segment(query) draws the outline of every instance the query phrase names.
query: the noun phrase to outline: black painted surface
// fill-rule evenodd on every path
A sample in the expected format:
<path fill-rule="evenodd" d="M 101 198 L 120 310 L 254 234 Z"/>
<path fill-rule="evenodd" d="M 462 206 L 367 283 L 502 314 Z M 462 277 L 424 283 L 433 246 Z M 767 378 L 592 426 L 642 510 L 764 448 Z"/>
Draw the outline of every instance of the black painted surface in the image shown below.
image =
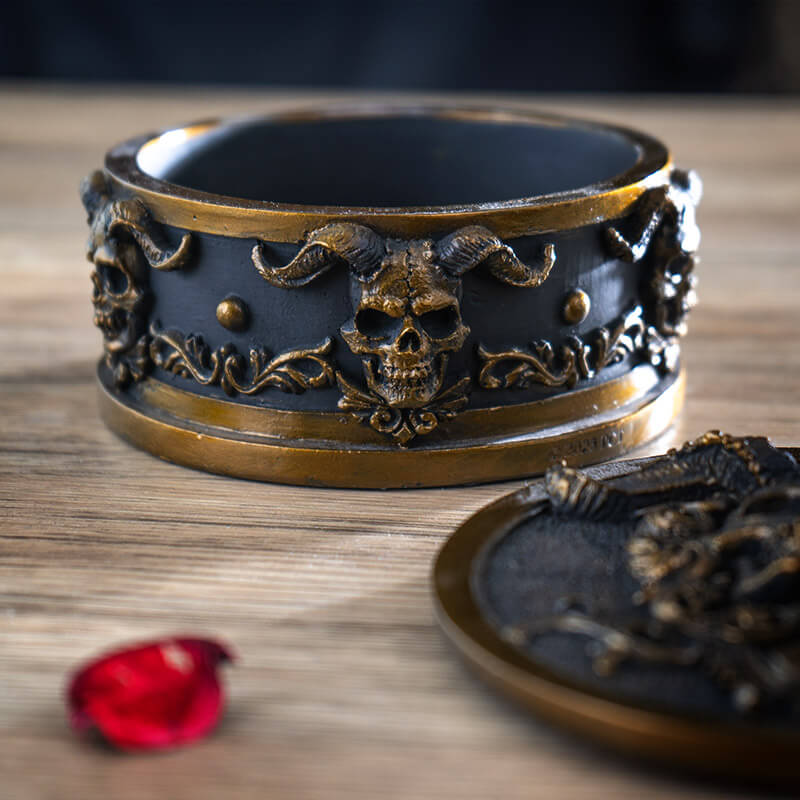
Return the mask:
<path fill-rule="evenodd" d="M 353 314 L 350 276 L 344 266 L 332 270 L 302 288 L 282 289 L 268 284 L 253 267 L 250 253 L 256 241 L 196 233 L 193 255 L 189 267 L 171 272 L 150 271 L 150 282 L 154 297 L 151 319 L 159 321 L 160 327 L 201 334 L 212 350 L 231 341 L 245 356 L 250 346 L 263 347 L 275 354 L 315 346 L 329 336 L 336 338 L 334 357 L 346 376 L 359 386 L 363 381 L 362 361 L 349 350 L 338 330 Z M 522 260 L 537 260 L 544 242 L 555 242 L 558 260 L 546 282 L 538 288 L 522 289 L 503 284 L 479 268 L 463 278 L 462 318 L 472 331 L 462 350 L 450 359 L 445 387 L 467 374 L 477 377 L 478 365 L 475 351 L 479 342 L 491 350 L 529 346 L 533 339 L 548 339 L 556 348 L 571 334 L 585 335 L 608 323 L 637 303 L 641 266 L 607 258 L 602 247 L 601 226 L 590 226 L 572 231 L 508 241 Z M 203 385 L 155 368 L 155 377 L 189 391 L 249 404 L 292 409 L 335 410 L 340 394 L 339 389 L 315 389 L 296 396 L 271 387 L 257 395 L 228 398 L 219 387 Z M 537 385 L 525 390 L 482 390 L 473 382 L 470 408 L 532 401 L 565 391 Z M 215 316 L 216 305 L 232 292 L 243 298 L 250 308 L 250 327 L 238 334 L 221 327 Z M 566 293 L 576 287 L 586 290 L 593 302 L 587 319 L 575 327 L 564 324 L 561 314 Z M 579 383 L 577 389 L 616 377 L 631 367 L 623 362 L 600 372 L 596 379 Z M 275 244 L 267 252 L 278 263 L 286 263 L 298 251 L 298 246 Z M 170 242 L 179 242 L 182 231 L 165 227 Z"/>
<path fill-rule="evenodd" d="M 495 629 L 551 616 L 557 604 L 569 599 L 585 603 L 578 607 L 594 619 L 619 621 L 621 627 L 635 620 L 647 620 L 646 612 L 630 600 L 641 584 L 628 571 L 625 545 L 638 520 L 632 518 L 623 523 L 581 521 L 544 514 L 522 523 L 507 534 L 474 567 L 474 586 L 482 613 Z M 610 677 L 599 677 L 592 669 L 589 637 L 557 632 L 537 637 L 524 648 L 537 663 L 552 670 L 557 676 L 581 683 L 590 690 L 613 694 L 618 700 L 670 709 L 674 712 L 697 713 L 727 719 L 742 719 L 733 706 L 729 692 L 724 691 L 699 667 L 676 667 L 648 664 L 633 660 L 622 663 Z M 759 721 L 791 726 L 797 718 L 791 704 L 783 702 L 766 706 L 755 714 Z"/>

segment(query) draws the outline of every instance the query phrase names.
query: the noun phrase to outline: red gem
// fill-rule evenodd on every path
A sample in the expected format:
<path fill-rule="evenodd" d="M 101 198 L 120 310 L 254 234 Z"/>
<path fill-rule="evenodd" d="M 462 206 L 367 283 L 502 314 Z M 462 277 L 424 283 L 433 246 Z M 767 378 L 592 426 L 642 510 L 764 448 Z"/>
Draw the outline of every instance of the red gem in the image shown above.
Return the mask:
<path fill-rule="evenodd" d="M 82 731 L 94 726 L 113 744 L 123 749 L 138 750 L 167 748 L 200 738 L 212 730 L 220 717 L 224 704 L 224 693 L 217 672 L 218 665 L 232 659 L 230 652 L 220 644 L 209 640 L 182 638 L 163 640 L 114 651 L 88 664 L 75 674 L 68 688 L 69 719 L 74 729 Z"/>

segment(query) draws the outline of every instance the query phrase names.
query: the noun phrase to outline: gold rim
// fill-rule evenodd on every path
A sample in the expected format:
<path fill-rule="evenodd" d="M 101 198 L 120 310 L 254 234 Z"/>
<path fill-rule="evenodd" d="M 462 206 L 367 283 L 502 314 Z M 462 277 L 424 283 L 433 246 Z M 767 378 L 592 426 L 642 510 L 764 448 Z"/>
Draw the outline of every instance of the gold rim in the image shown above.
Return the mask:
<path fill-rule="evenodd" d="M 355 107 L 338 103 L 314 109 L 277 113 L 261 118 L 278 122 L 299 121 L 312 123 L 320 119 L 421 115 L 454 119 L 471 119 L 501 124 L 511 122 L 555 126 L 571 126 L 618 134 L 634 144 L 640 154 L 634 167 L 607 181 L 561 193 L 467 206 L 442 206 L 394 208 L 374 207 L 310 206 L 252 201 L 189 189 L 153 177 L 138 167 L 138 153 L 157 146 L 162 137 L 180 135 L 189 140 L 222 125 L 226 120 L 213 120 L 132 139 L 112 149 L 106 157 L 106 170 L 112 183 L 122 192 L 140 198 L 157 221 L 188 230 L 242 238 L 261 238 L 276 242 L 299 242 L 311 231 L 335 220 L 358 222 L 395 236 L 417 237 L 440 232 L 445 227 L 485 225 L 503 239 L 563 230 L 621 217 L 647 189 L 667 183 L 671 162 L 667 148 L 652 137 L 621 127 L 516 109 L 438 105 L 390 106 L 366 103 Z"/>
<path fill-rule="evenodd" d="M 602 386 L 532 404 L 466 412 L 458 423 L 462 440 L 456 441 L 449 430 L 443 430 L 444 444 L 404 449 L 364 439 L 344 441 L 348 430 L 367 436 L 342 415 L 260 409 L 189 395 L 183 398 L 163 385 L 125 393 L 115 391 L 100 368 L 100 411 L 106 423 L 123 438 L 161 458 L 187 466 L 236 477 L 292 484 L 352 488 L 404 488 L 442 486 L 505 480 L 540 473 L 555 460 L 566 458 L 576 466 L 615 458 L 662 433 L 670 424 L 682 405 L 685 380 L 682 372 L 661 378 L 641 395 L 636 389 L 641 373 L 634 371 L 612 389 Z M 603 397 L 605 412 L 574 421 L 576 401 L 584 409 Z M 493 424 L 493 414 L 510 426 L 515 408 L 522 417 L 511 435 L 498 435 Z M 532 421 L 538 409 L 548 420 L 561 419 L 566 422 L 537 427 Z M 242 410 L 242 416 L 235 417 L 230 405 Z M 169 403 L 183 400 L 189 404 L 181 407 Z M 251 424 L 258 415 L 263 415 L 260 425 Z M 270 419 L 284 427 L 270 428 Z"/>
<path fill-rule="evenodd" d="M 800 745 L 800 736 L 791 732 L 740 721 L 722 723 L 707 717 L 673 712 L 668 709 L 629 702 L 624 698 L 562 677 L 501 639 L 483 616 L 472 592 L 473 570 L 483 554 L 527 516 L 543 498 L 527 486 L 496 501 L 473 515 L 456 530 L 441 550 L 434 565 L 433 580 L 437 617 L 444 631 L 470 665 L 479 672 L 486 681 L 547 720 L 604 745 L 638 757 L 730 777 L 745 777 L 771 783 L 797 778 L 800 772 L 795 756 Z M 629 462 L 634 469 L 641 461 Z"/>

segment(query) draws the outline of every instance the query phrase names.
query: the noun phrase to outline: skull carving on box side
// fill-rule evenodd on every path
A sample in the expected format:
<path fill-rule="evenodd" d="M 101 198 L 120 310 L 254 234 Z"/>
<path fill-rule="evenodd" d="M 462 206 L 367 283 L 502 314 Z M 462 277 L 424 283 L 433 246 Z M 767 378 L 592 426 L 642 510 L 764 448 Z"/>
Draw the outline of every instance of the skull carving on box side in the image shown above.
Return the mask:
<path fill-rule="evenodd" d="M 631 217 L 630 230 L 627 236 L 614 226 L 607 228 L 605 234 L 610 254 L 630 263 L 641 262 L 647 267 L 642 283 L 642 290 L 648 322 L 647 335 L 651 363 L 669 372 L 677 368 L 679 351 L 678 338 L 686 333 L 688 313 L 696 303 L 695 253 L 700 243 L 700 231 L 696 222 L 696 208 L 702 196 L 702 183 L 696 172 L 672 168 L 667 185 L 650 189 L 637 202 Z"/>
<path fill-rule="evenodd" d="M 470 330 L 462 321 L 460 305 L 461 283 L 437 268 L 434 262 L 435 253 L 432 240 L 399 241 L 386 240 L 385 267 L 366 283 L 353 280 L 353 292 L 356 305 L 354 316 L 341 329 L 341 334 L 353 353 L 358 354 L 362 359 L 367 386 L 391 407 L 404 408 L 422 407 L 431 401 L 442 388 L 449 355 L 461 349 Z"/>
<path fill-rule="evenodd" d="M 94 269 L 91 275 L 93 285 L 92 298 L 94 309 L 94 324 L 102 331 L 107 363 L 115 372 L 118 383 L 125 383 L 129 377 L 128 371 L 138 378 L 143 371 L 139 364 L 139 339 L 145 332 L 144 318 L 149 308 L 150 299 L 143 285 L 135 253 L 131 256 L 123 252 L 131 245 L 117 247 L 113 249 L 106 244 L 102 244 L 93 254 Z"/>
<path fill-rule="evenodd" d="M 270 264 L 263 243 L 257 243 L 252 252 L 252 262 L 263 278 L 276 287 L 291 288 L 302 286 L 338 264 L 345 264 L 351 272 L 353 315 L 339 330 L 349 349 L 361 359 L 369 395 L 357 391 L 358 414 L 367 413 L 370 405 L 389 408 L 393 413 L 370 416 L 371 424 L 382 430 L 387 420 L 399 420 L 391 433 L 408 429 L 396 412 L 411 416 L 425 414 L 409 426 L 417 432 L 432 430 L 445 408 L 434 411 L 439 398 L 447 398 L 446 416 L 453 416 L 455 405 L 450 389 L 443 388 L 449 358 L 463 347 L 470 330 L 461 318 L 461 279 L 466 272 L 484 263 L 496 279 L 514 286 L 532 288 L 544 283 L 555 262 L 555 246 L 546 244 L 541 263 L 532 268 L 519 260 L 513 250 L 487 229 L 479 226 L 464 227 L 436 241 L 429 239 L 402 240 L 382 237 L 366 226 L 345 222 L 329 224 L 311 233 L 294 259 L 283 267 Z M 459 408 L 465 406 L 469 378 L 462 378 L 457 387 L 464 397 L 456 402 Z M 351 409 L 352 395 L 341 407 Z"/>
<path fill-rule="evenodd" d="M 139 199 L 114 199 L 104 171 L 97 170 L 83 180 L 80 187 L 81 198 L 88 215 L 90 232 L 86 248 L 87 259 L 95 265 L 91 277 L 93 285 L 94 324 L 103 332 L 105 360 L 118 386 L 123 386 L 131 380 L 140 380 L 145 374 L 149 365 L 146 325 L 151 299 L 148 287 L 148 266 L 160 270 L 173 270 L 184 266 L 190 256 L 191 234 L 184 234 L 177 248 L 171 248 L 161 240 L 160 231 Z"/>

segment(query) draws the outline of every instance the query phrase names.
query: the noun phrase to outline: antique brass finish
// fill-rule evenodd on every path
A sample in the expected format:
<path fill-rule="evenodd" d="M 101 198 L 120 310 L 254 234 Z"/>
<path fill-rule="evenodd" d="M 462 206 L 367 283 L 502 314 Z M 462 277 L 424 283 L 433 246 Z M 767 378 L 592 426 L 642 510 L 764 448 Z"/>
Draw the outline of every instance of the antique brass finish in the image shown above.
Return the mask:
<path fill-rule="evenodd" d="M 162 330 L 154 322 L 150 329 L 149 354 L 154 364 L 169 372 L 194 380 L 203 385 L 219 385 L 227 395 L 241 394 L 250 395 L 256 394 L 268 387 L 278 388 L 285 392 L 301 393 L 308 389 L 323 388 L 333 384 L 335 375 L 334 368 L 328 357 L 334 344 L 330 338 L 315 348 L 291 351 L 272 357 L 262 348 L 250 347 L 247 360 L 231 345 L 224 345 L 211 352 L 200 335 L 186 335 L 174 330 Z"/>
<path fill-rule="evenodd" d="M 440 105 L 392 106 L 364 103 L 354 107 L 341 104 L 318 109 L 277 113 L 269 117 L 277 122 L 418 115 L 446 119 L 471 120 L 499 123 L 516 122 L 558 127 L 577 123 L 585 128 L 615 132 L 636 144 L 640 154 L 635 165 L 619 176 L 585 190 L 485 204 L 474 208 L 455 206 L 389 208 L 379 207 L 310 206 L 243 200 L 174 186 L 143 172 L 136 155 L 155 152 L 170 138 L 189 140 L 218 129 L 224 121 L 216 120 L 133 139 L 109 151 L 105 165 L 110 180 L 120 192 L 133 195 L 145 203 L 154 219 L 186 230 L 229 236 L 295 243 L 304 240 L 309 232 L 326 226 L 332 219 L 369 225 L 385 235 L 409 238 L 432 236 L 444 230 L 474 225 L 485 226 L 502 239 L 568 229 L 624 216 L 648 189 L 666 184 L 672 163 L 665 147 L 653 138 L 630 129 L 575 120 L 518 109 L 499 109 Z"/>
<path fill-rule="evenodd" d="M 101 171 L 94 171 L 80 185 L 81 198 L 88 214 L 90 233 L 86 249 L 87 259 L 94 264 L 92 302 L 95 308 L 94 323 L 103 333 L 106 365 L 113 370 L 115 383 L 119 386 L 143 379 L 148 369 L 146 318 L 151 302 L 147 266 L 159 270 L 177 270 L 185 265 L 189 256 L 192 238 L 191 234 L 185 234 L 174 251 L 161 241 L 161 236 L 148 211 L 138 199 L 111 200 L 107 176 Z"/>
<path fill-rule="evenodd" d="M 566 296 L 562 313 L 565 322 L 570 325 L 575 325 L 586 319 L 590 310 L 591 304 L 590 296 L 586 292 L 581 289 L 575 289 Z"/>
<path fill-rule="evenodd" d="M 693 295 L 694 207 L 701 191 L 694 175 L 674 169 L 666 149 L 652 138 L 623 128 L 508 109 L 431 106 L 393 107 L 364 103 L 239 120 L 212 121 L 128 141 L 108 153 L 104 170 L 85 181 L 81 195 L 90 217 L 96 323 L 105 336 L 101 402 L 106 421 L 126 438 L 170 460 L 227 474 L 289 483 L 375 487 L 443 485 L 517 477 L 541 471 L 556 457 L 582 463 L 614 457 L 663 431 L 678 411 L 683 391 L 677 345 Z M 276 196 L 329 200 L 343 205 L 301 205 L 260 199 L 273 190 Z M 381 148 L 390 130 L 404 147 Z M 603 327 L 585 330 L 589 308 Z"/>
<path fill-rule="evenodd" d="M 614 225 L 605 231 L 609 252 L 629 263 L 650 262 L 651 268 L 643 298 L 651 309 L 651 321 L 647 334 L 651 363 L 671 370 L 677 362 L 679 351 L 678 338 L 686 333 L 688 313 L 696 303 L 695 253 L 700 243 L 700 231 L 696 223 L 695 210 L 702 196 L 702 182 L 695 172 L 673 168 L 670 173 L 668 184 L 647 191 L 638 201 L 633 212 L 633 236 L 630 241 Z"/>
<path fill-rule="evenodd" d="M 314 486 L 377 488 L 441 486 L 509 479 L 543 471 L 549 464 L 565 459 L 577 465 L 613 458 L 658 435 L 670 424 L 682 405 L 685 382 L 683 373 L 673 373 L 655 381 L 650 367 L 644 366 L 609 388 L 607 384 L 529 404 L 463 412 L 433 445 L 399 450 L 385 443 L 384 437 L 345 416 L 328 413 L 296 412 L 250 408 L 177 391 L 150 380 L 123 393 L 116 390 L 101 364 L 100 410 L 105 421 L 118 435 L 160 457 L 183 465 L 243 478 Z M 601 414 L 582 416 L 587 404 L 600 406 Z M 249 421 L 261 419 L 260 429 L 247 428 Z M 505 428 L 515 435 L 499 436 L 494 432 Z"/>
<path fill-rule="evenodd" d="M 180 419 L 197 419 L 202 423 L 236 432 L 247 432 L 263 436 L 296 440 L 306 438 L 313 443 L 338 442 L 344 446 L 359 445 L 388 447 L 390 443 L 382 433 L 360 423 L 357 415 L 326 412 L 301 412 L 246 405 L 197 395 L 151 379 L 131 389 L 137 401 L 154 409 L 157 414 L 165 413 Z M 620 377 L 587 389 L 579 389 L 567 396 L 559 395 L 544 400 L 486 409 L 467 410 L 447 421 L 447 437 L 457 441 L 468 440 L 489 423 L 495 437 L 505 440 L 544 430 L 569 425 L 589 406 L 601 414 L 638 403 L 658 389 L 659 377 L 656 371 L 648 365 L 640 365 Z M 428 437 L 427 443 L 440 440 L 445 435 L 440 431 Z"/>
<path fill-rule="evenodd" d="M 796 587 L 799 502 L 798 485 L 797 449 L 769 451 L 760 438 L 743 440 L 713 432 L 666 456 L 608 465 L 583 473 L 556 464 L 544 481 L 530 484 L 477 512 L 459 528 L 440 551 L 433 573 L 438 618 L 445 632 L 469 663 L 489 682 L 547 720 L 622 752 L 694 770 L 773 783 L 799 779 L 800 769 L 796 756 L 800 742 L 793 719 L 764 717 L 752 713 L 763 698 L 781 713 L 798 692 Z M 632 601 L 648 608 L 649 623 L 636 616 L 632 628 L 621 628 L 619 621 L 599 620 L 578 610 L 562 609 L 549 618 L 522 620 L 507 628 L 488 615 L 478 592 L 478 571 L 513 531 L 544 514 L 558 515 L 568 527 L 590 522 L 582 535 L 624 515 L 634 514 L 639 523 L 627 544 L 629 568 L 642 582 L 641 596 Z M 652 663 L 680 671 L 696 664 L 730 689 L 733 712 L 723 710 L 718 716 L 674 709 L 658 691 L 646 703 L 601 683 L 624 661 L 632 665 Z M 528 652 L 522 645 L 543 634 L 587 637 L 586 657 L 593 658 L 597 679 L 590 682 L 571 677 Z M 667 685 L 661 672 L 652 686 Z M 573 604 L 586 599 L 569 596 Z"/>
<path fill-rule="evenodd" d="M 461 276 L 484 263 L 496 280 L 521 288 L 536 288 L 546 280 L 557 259 L 553 244 L 544 245 L 541 264 L 530 266 L 522 263 L 513 250 L 485 228 L 477 226 L 460 229 L 439 240 L 385 240 L 366 226 L 349 223 L 334 223 L 311 233 L 295 258 L 283 267 L 269 264 L 259 243 L 253 249 L 252 260 L 261 277 L 281 289 L 302 287 L 338 264 L 346 263 L 353 277 L 353 316 L 339 331 L 351 351 L 362 359 L 367 391 L 356 388 L 340 374 L 336 377 L 343 395 L 338 406 L 368 423 L 374 430 L 391 435 L 402 447 L 416 436 L 431 433 L 443 419 L 450 419 L 467 405 L 471 378 L 466 375 L 445 390 L 443 385 L 449 357 L 461 350 L 471 329 L 461 320 Z"/>
<path fill-rule="evenodd" d="M 608 327 L 599 328 L 584 339 L 576 336 L 570 337 L 557 353 L 549 341 L 533 342 L 532 352 L 516 348 L 498 353 L 490 352 L 480 344 L 478 354 L 481 365 L 478 381 L 482 387 L 488 389 L 511 388 L 526 388 L 535 382 L 554 387 L 565 386 L 572 388 L 581 380 L 592 378 L 601 370 L 622 360 L 626 355 L 634 353 L 642 347 L 645 340 L 645 330 L 642 308 L 637 306 L 622 316 Z"/>
<path fill-rule="evenodd" d="M 231 331 L 238 332 L 246 330 L 249 320 L 249 310 L 245 302 L 237 296 L 231 295 L 222 300 L 218 305 L 216 309 L 216 317 L 219 323 L 225 328 Z"/>
<path fill-rule="evenodd" d="M 465 377 L 446 389 L 438 392 L 429 402 L 421 406 L 403 407 L 386 403 L 384 398 L 370 386 L 367 392 L 361 391 L 350 383 L 340 373 L 336 376 L 342 396 L 338 404 L 341 409 L 368 424 L 377 432 L 391 435 L 400 446 L 405 446 L 418 435 L 428 434 L 437 429 L 441 421 L 452 419 L 468 405 L 468 391 L 471 381 L 470 377 Z"/>
<path fill-rule="evenodd" d="M 790 702 L 800 694 L 800 659 L 795 655 L 800 637 L 800 602 L 795 588 L 800 567 L 800 468 L 789 455 L 779 456 L 764 438 L 737 438 L 714 430 L 640 469 L 623 484 L 597 480 L 571 467 L 556 466 L 547 471 L 545 485 L 551 505 L 559 514 L 577 520 L 620 520 L 635 515 L 637 522 L 626 546 L 628 571 L 640 582 L 631 604 L 646 609 L 646 624 L 637 618 L 635 626 L 620 619 L 601 619 L 575 608 L 529 624 L 523 622 L 500 632 L 506 639 L 518 642 L 555 630 L 584 635 L 593 642 L 593 664 L 596 674 L 610 675 L 625 662 L 701 667 L 721 688 L 729 691 L 732 704 L 742 714 L 773 702 Z"/>

